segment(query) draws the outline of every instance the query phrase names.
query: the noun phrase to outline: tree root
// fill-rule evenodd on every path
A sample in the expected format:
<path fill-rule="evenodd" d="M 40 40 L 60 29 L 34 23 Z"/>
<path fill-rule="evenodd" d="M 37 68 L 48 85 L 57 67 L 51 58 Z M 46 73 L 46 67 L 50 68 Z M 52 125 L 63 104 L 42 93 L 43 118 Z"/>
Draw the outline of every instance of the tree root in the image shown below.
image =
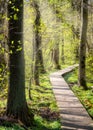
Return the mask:
<path fill-rule="evenodd" d="M 11 117 L 3 116 L 4 117 L 0 117 L 0 126 L 12 127 L 13 124 L 17 124 L 24 128 L 25 130 L 29 130 L 28 129 L 20 120 L 15 119 Z"/>

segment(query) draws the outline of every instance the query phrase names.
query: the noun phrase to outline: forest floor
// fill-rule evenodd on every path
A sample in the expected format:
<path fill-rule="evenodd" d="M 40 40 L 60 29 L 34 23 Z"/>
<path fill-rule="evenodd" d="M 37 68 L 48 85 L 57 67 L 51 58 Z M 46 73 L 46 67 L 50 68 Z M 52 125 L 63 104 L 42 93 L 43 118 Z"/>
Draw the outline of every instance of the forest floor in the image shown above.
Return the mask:
<path fill-rule="evenodd" d="M 35 114 L 35 120 L 36 126 L 33 126 L 33 128 L 28 128 L 28 130 L 60 130 L 60 126 L 59 113 L 54 96 L 53 92 L 52 91 L 52 87 L 50 84 L 48 76 L 50 75 L 48 74 L 44 75 L 43 74 L 40 78 L 41 86 L 31 86 L 31 90 L 32 100 L 29 99 L 28 92 L 27 88 L 29 84 L 30 83 L 26 81 L 26 87 L 27 101 L 29 106 L 33 111 Z M 59 104 L 58 104 L 60 112 L 61 112 L 62 120 L 62 128 L 65 129 L 71 130 L 74 129 L 84 129 L 82 128 L 89 130 L 93 129 L 93 127 L 89 126 L 90 127 L 86 126 L 86 122 L 90 124 L 91 122 L 91 120 L 83 107 L 80 102 L 78 103 L 78 100 L 69 88 L 67 84 L 63 79 L 61 76 L 61 74 L 59 77 L 59 73 L 58 71 L 58 75 L 53 75 L 57 80 L 57 82 L 52 81 L 58 84 L 54 85 L 53 84 L 53 89 L 55 93 L 55 95 L 56 97 L 57 95 Z M 62 31 L 61 28 L 60 23 L 61 25 L 60 21 L 57 21 L 55 12 L 54 11 L 52 7 L 50 7 L 47 1 L 48 0 L 40 0 L 39 7 L 41 14 L 41 20 L 43 28 L 42 37 L 42 42 L 44 46 L 47 45 L 48 45 L 49 41 L 54 40 L 55 42 L 55 38 L 57 37 L 58 32 Z M 24 38 L 26 44 L 25 45 L 26 50 L 25 48 L 26 70 L 26 76 L 27 80 L 28 80 L 31 74 L 31 63 L 29 63 L 29 61 L 31 62 L 31 54 L 32 56 L 31 50 L 32 52 L 31 47 L 32 47 L 31 40 L 33 43 L 33 37 L 28 35 L 31 34 L 33 35 L 33 24 L 32 26 L 33 21 L 28 21 L 29 17 L 31 17 L 31 14 L 27 15 L 27 12 L 29 12 L 29 11 L 25 11 L 25 23 L 27 27 L 24 32 L 25 37 Z M 6 106 L 6 101 L 7 89 L 2 89 L 2 90 L 0 93 L 0 112 L 1 116 L 4 110 L 5 112 Z M 5 124 L 9 126 L 7 127 L 0 126 L 0 130 L 25 130 L 17 124 L 12 124 L 12 127 L 9 127 L 11 125 L 9 124 Z M 74 109 L 75 110 L 77 110 L 75 112 L 71 110 L 73 110 L 73 105 L 75 105 L 76 105 Z M 80 125 L 80 119 L 82 119 L 81 122 L 82 121 L 87 121 L 81 124 Z M 58 83 L 62 83 L 58 81 L 61 80 L 62 82 L 63 87 L 59 86 L 62 85 Z M 44 60 L 46 67 L 48 63 L 48 59 L 46 64 L 46 60 L 45 62 Z M 81 116 L 81 115 L 82 113 L 84 117 L 83 120 Z M 65 71 L 63 70 L 62 70 L 60 74 Z M 77 117 L 76 122 L 75 120 L 75 116 Z M 84 109 L 84 115 L 82 112 Z M 77 125 L 77 120 L 79 120 L 78 123 Z M 30 26 L 28 26 L 29 24 L 30 22 Z M 61 101 L 62 99 L 63 97 L 63 101 Z M 75 104 L 73 102 L 77 102 Z M 77 104 L 79 104 L 79 108 Z M 69 70 L 68 68 L 67 71 Z M 68 126 L 69 128 L 66 127 Z M 63 111 L 63 115 L 62 113 Z M 76 114 L 77 112 L 77 116 Z"/>
<path fill-rule="evenodd" d="M 74 69 L 77 66 L 71 66 L 67 68 L 60 71 L 55 72 L 50 75 L 50 80 L 53 86 L 53 90 L 57 101 L 57 104 L 59 108 L 61 121 L 62 123 L 62 129 L 65 130 L 71 130 L 75 129 L 80 130 L 93 130 L 93 121 L 90 117 L 85 109 L 79 100 L 74 94 L 62 76 L 63 75 L 66 73 L 67 73 Z"/>
<path fill-rule="evenodd" d="M 29 99 L 29 93 L 27 87 L 26 90 L 26 96 L 28 105 L 30 109 L 34 114 L 34 122 L 35 126 L 28 127 L 27 130 L 60 130 L 60 123 L 58 107 L 57 107 L 56 103 L 52 89 L 52 87 L 49 80 L 49 73 L 47 74 L 41 75 L 40 78 L 40 86 L 32 85 L 31 88 L 31 99 Z M 12 123 L 7 121 L 7 123 L 6 120 L 4 123 L 3 121 L 3 125 L 1 121 L 0 123 L 0 130 L 25 130 L 20 123 L 21 122 L 17 123 Z M 2 117 L 3 114 L 6 109 L 7 90 L 4 87 L 1 93 L 0 91 L 0 116 Z"/>

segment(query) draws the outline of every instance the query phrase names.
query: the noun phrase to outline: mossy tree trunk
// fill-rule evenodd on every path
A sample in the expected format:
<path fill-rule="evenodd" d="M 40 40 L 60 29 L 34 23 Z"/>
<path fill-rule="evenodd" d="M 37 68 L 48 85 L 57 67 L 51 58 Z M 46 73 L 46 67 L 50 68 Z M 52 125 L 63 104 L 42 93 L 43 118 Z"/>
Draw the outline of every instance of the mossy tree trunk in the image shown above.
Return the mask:
<path fill-rule="evenodd" d="M 38 85 L 39 85 L 39 73 L 45 73 L 45 70 L 43 62 L 42 45 L 41 47 L 41 32 L 40 34 L 41 29 L 40 31 L 41 27 L 40 28 L 41 24 L 40 19 L 41 17 L 39 7 L 37 1 L 34 0 L 33 3 L 33 4 L 35 11 L 36 16 L 34 26 L 35 40 L 34 39 L 35 48 L 34 46 L 35 55 L 35 59 L 34 72 L 34 76 L 35 84 Z"/>
<path fill-rule="evenodd" d="M 57 44 L 53 51 L 54 54 L 52 55 L 55 57 L 53 57 L 55 65 L 55 69 L 60 69 L 61 68 L 59 64 L 59 44 Z"/>
<path fill-rule="evenodd" d="M 7 31 L 5 27 L 6 16 L 7 10 L 7 5 L 6 0 L 1 0 L 0 3 L 0 87 L 5 86 L 5 84 L 6 78 L 4 77 L 6 74 L 6 61 L 5 52 L 6 44 L 7 38 L 6 40 Z"/>
<path fill-rule="evenodd" d="M 75 26 L 74 28 L 73 24 L 71 28 L 72 30 L 73 37 L 74 43 L 77 38 L 78 42 L 80 38 L 80 31 L 79 30 L 81 29 L 77 28 L 75 30 Z M 75 47 L 74 48 L 75 60 L 75 62 L 76 64 L 79 59 L 79 43 L 76 43 Z"/>
<path fill-rule="evenodd" d="M 62 40 L 62 54 L 61 55 L 62 59 L 61 57 L 62 61 L 62 64 L 65 64 L 65 60 L 64 49 L 64 40 Z"/>
<path fill-rule="evenodd" d="M 79 63 L 79 84 L 81 87 L 82 85 L 85 90 L 87 89 L 86 80 L 86 72 L 85 74 L 86 68 L 86 62 L 85 64 L 86 60 L 86 48 L 87 36 L 87 32 L 88 18 L 88 0 L 82 0 L 82 11 L 81 9 L 82 15 L 82 25 L 81 32 L 80 47 L 80 55 L 79 60 L 80 58 Z"/>
<path fill-rule="evenodd" d="M 53 55 L 54 57 L 53 58 L 55 66 L 56 69 L 60 69 L 61 67 L 59 61 L 60 57 L 59 56 L 59 34 L 58 36 L 56 32 L 55 38 L 56 42 L 55 44 L 56 44 L 54 49 L 53 50 Z M 56 3 L 54 6 L 55 16 L 56 14 L 56 24 L 59 24 L 60 19 L 57 17 L 59 14 L 59 12 L 56 7 Z"/>
<path fill-rule="evenodd" d="M 7 106 L 6 115 L 9 117 L 14 118 L 18 120 L 19 120 L 26 125 L 31 125 L 32 122 L 30 121 L 33 121 L 33 114 L 30 115 L 28 109 L 27 103 L 26 103 L 25 86 L 25 71 L 24 73 L 25 67 L 24 55 L 23 46 L 23 0 L 19 0 L 13 1 L 15 0 L 9 0 L 8 5 L 8 17 L 9 21 L 8 32 L 8 36 L 9 38 L 8 43 L 10 55 L 9 56 L 9 69 L 10 73 L 9 78 L 8 98 L 7 102 Z"/>

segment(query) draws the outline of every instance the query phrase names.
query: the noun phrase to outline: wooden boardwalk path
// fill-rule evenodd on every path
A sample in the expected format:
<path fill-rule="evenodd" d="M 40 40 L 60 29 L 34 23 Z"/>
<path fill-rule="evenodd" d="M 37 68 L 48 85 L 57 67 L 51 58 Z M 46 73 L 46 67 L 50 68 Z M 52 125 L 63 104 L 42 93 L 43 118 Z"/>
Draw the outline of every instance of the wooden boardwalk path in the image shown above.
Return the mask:
<path fill-rule="evenodd" d="M 53 91 L 56 99 L 57 100 L 57 104 L 59 108 L 61 120 L 62 126 L 62 130 L 93 130 L 93 121 L 89 116 L 85 109 L 78 99 L 71 90 L 66 82 L 62 76 L 64 74 L 68 72 L 69 72 L 74 69 L 77 65 L 73 65 L 75 66 L 71 66 L 63 70 L 61 70 L 57 72 L 52 73 L 50 76 L 50 80 L 53 87 Z"/>

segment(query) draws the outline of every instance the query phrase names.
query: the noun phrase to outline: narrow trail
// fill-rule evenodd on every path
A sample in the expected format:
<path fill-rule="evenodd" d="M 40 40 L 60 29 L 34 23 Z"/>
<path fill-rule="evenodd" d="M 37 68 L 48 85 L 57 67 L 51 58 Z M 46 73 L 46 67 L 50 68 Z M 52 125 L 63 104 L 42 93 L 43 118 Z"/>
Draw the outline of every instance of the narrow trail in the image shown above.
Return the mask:
<path fill-rule="evenodd" d="M 71 90 L 66 82 L 62 76 L 62 75 L 71 71 L 76 67 L 78 66 L 76 65 L 72 66 L 71 66 L 67 68 L 51 74 L 50 76 L 50 80 L 53 87 L 53 91 L 57 102 L 58 108 L 59 106 L 60 115 L 62 126 L 62 130 L 93 130 L 93 120 L 92 120 L 83 106 L 80 102 L 79 100 L 74 94 Z"/>
<path fill-rule="evenodd" d="M 53 87 L 53 92 L 54 90 L 55 97 L 57 101 L 57 104 L 59 108 L 61 120 L 62 125 L 62 129 L 65 130 L 93 130 L 93 123 L 92 119 L 91 119 L 83 106 L 74 94 L 70 89 L 68 85 L 65 81 L 62 75 L 74 69 L 77 65 L 76 65 L 68 68 L 54 73 L 50 75 L 50 80 Z M 60 32 L 62 31 L 61 27 L 61 23 L 57 21 L 56 16 L 54 11 L 53 13 L 53 10 L 49 5 L 47 0 L 40 0 L 39 7 L 41 14 L 41 18 L 43 22 L 46 29 L 44 31 L 42 35 L 42 43 L 48 43 L 50 39 L 56 41 L 56 37 L 59 37 L 60 40 L 60 37 L 58 32 Z"/>

